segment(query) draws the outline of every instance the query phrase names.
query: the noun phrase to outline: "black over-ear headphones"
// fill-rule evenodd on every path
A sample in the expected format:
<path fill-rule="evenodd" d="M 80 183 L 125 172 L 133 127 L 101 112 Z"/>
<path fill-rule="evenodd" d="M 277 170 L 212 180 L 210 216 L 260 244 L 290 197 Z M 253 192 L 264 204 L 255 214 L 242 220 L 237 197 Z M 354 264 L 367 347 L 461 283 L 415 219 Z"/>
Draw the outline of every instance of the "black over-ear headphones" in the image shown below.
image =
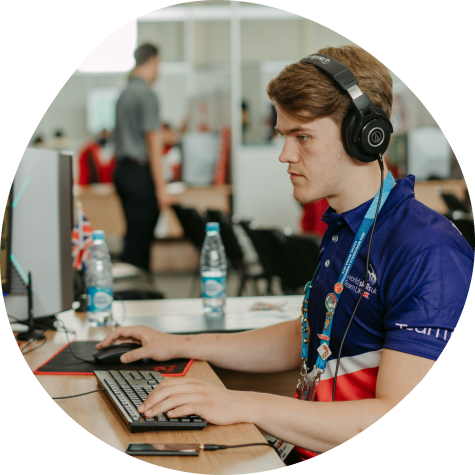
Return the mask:
<path fill-rule="evenodd" d="M 348 154 L 358 160 L 364 162 L 371 162 L 376 160 L 385 152 L 388 147 L 393 128 L 389 118 L 383 110 L 372 105 L 367 95 L 358 88 L 358 81 L 352 72 L 340 62 L 327 55 L 321 54 L 313 54 L 304 58 L 299 62 L 311 64 L 332 79 L 342 90 L 350 95 L 352 108 L 344 119 L 342 125 L 342 142 Z"/>

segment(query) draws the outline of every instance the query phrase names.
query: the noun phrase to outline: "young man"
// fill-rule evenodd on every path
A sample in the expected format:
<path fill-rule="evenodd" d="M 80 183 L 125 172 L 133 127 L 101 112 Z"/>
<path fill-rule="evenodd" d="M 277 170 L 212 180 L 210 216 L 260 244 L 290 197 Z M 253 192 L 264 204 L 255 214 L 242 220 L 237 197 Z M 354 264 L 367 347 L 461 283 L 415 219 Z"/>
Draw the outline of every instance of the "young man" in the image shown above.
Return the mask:
<path fill-rule="evenodd" d="M 387 199 L 379 211 L 371 248 L 368 284 L 342 348 L 335 402 L 331 402 L 338 351 L 364 281 L 369 238 L 365 239 L 343 287 L 338 289 L 339 276 L 359 228 L 380 187 L 381 171 L 377 161 L 364 163 L 350 156 L 342 141 L 342 123 L 351 109 L 351 97 L 311 64 L 296 63 L 285 68 L 268 86 L 268 93 L 275 105 L 278 117 L 276 130 L 286 138 L 279 160 L 286 164 L 296 199 L 303 204 L 327 197 L 329 206 L 323 218 L 328 225 L 320 251 L 321 264 L 308 296 L 308 372 L 314 370 L 331 306 L 335 312 L 329 345 L 331 353 L 316 390 L 315 401 L 286 398 L 274 395 L 224 390 L 189 378 L 168 380 L 151 393 L 141 409 L 149 416 L 167 412 L 172 418 L 196 413 L 215 425 L 250 421 L 271 434 L 296 446 L 293 454 L 303 459 L 328 450 L 346 441 L 372 424 L 402 400 L 424 377 L 445 346 L 460 316 L 468 292 L 474 261 L 474 252 L 458 231 L 448 220 L 415 200 L 413 191 L 414 177 L 403 178 L 389 187 Z M 144 327 L 119 328 L 99 344 L 98 348 L 129 339 L 140 342 L 142 347 L 124 355 L 121 361 L 130 362 L 145 357 L 163 360 L 179 357 L 191 357 L 208 361 L 215 365 L 240 371 L 273 372 L 295 369 L 301 366 L 302 325 L 301 318 L 267 328 L 234 334 L 208 334 L 188 336 L 167 335 Z M 372 104 L 391 116 L 392 82 L 388 70 L 372 56 L 358 47 L 324 48 L 318 52 L 340 61 L 357 77 L 361 91 L 367 94 Z M 335 292 L 340 295 L 336 311 L 327 297 Z"/>
<path fill-rule="evenodd" d="M 160 210 L 166 209 L 172 202 L 171 196 L 166 193 L 161 161 L 163 146 L 163 138 L 160 130 L 158 100 L 151 87 L 158 77 L 159 56 L 158 49 L 150 44 L 143 44 L 137 48 L 134 54 L 136 62 L 135 68 L 130 72 L 128 85 L 118 100 L 116 108 L 116 123 L 114 135 L 117 164 L 114 174 L 114 181 L 117 192 L 121 200 L 127 225 L 122 260 L 148 271 L 150 262 L 150 248 L 153 238 L 153 232 L 157 222 Z"/>

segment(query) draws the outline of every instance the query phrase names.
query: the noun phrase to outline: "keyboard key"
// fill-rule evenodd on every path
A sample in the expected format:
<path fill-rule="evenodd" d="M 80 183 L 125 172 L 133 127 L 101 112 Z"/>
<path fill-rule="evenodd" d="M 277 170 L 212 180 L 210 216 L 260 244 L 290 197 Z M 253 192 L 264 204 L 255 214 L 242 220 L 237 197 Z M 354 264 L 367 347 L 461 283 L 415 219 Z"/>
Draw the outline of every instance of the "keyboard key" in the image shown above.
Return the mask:
<path fill-rule="evenodd" d="M 181 425 L 190 427 L 190 423 L 201 423 L 197 429 L 206 425 L 206 421 L 195 415 L 185 416 L 187 417 L 170 419 L 164 414 L 159 414 L 155 417 L 146 417 L 138 412 L 138 407 L 140 407 L 157 385 L 164 379 L 159 372 L 151 371 L 97 371 L 96 375 L 110 395 L 113 396 L 114 404 L 119 411 L 128 417 L 129 424 L 143 422 L 155 425 L 158 431 L 162 422 L 163 428 L 170 429 L 168 422 L 173 422 L 173 430 L 179 430 Z M 188 427 L 181 427 L 185 429 Z"/>

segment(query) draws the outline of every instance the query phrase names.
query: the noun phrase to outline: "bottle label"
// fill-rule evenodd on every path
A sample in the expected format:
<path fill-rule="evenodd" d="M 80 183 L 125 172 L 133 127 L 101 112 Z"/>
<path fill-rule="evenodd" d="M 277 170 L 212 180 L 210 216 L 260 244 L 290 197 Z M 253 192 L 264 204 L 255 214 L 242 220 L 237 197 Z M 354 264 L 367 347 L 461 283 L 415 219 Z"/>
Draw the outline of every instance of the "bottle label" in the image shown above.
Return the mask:
<path fill-rule="evenodd" d="M 87 287 L 87 300 L 88 298 L 87 311 L 90 312 L 101 311 L 105 311 L 110 310 L 112 305 L 113 299 L 113 292 L 111 288 L 97 287 Z"/>
<path fill-rule="evenodd" d="M 226 296 L 226 276 L 222 276 L 220 277 L 202 277 L 202 298 L 221 298 Z"/>

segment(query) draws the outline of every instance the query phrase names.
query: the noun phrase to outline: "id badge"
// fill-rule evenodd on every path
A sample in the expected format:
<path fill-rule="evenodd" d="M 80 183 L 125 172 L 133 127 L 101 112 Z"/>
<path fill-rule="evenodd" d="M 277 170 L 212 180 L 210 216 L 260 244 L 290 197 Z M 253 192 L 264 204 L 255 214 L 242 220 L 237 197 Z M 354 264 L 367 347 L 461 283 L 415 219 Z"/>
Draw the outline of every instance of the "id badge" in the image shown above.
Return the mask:
<path fill-rule="evenodd" d="M 297 388 L 297 398 L 300 400 L 311 401 L 315 401 L 316 399 L 316 392 L 318 383 L 316 381 L 311 384 L 309 380 L 310 378 L 307 377 L 301 387 Z"/>
<path fill-rule="evenodd" d="M 274 446 L 282 460 L 285 461 L 286 457 L 288 456 L 295 446 L 294 445 L 279 439 L 275 441 Z"/>
<path fill-rule="evenodd" d="M 300 400 L 308 400 L 309 394 L 309 393 L 311 389 L 308 385 L 306 380 L 305 378 L 305 382 L 298 388 L 297 389 L 297 398 Z"/>

